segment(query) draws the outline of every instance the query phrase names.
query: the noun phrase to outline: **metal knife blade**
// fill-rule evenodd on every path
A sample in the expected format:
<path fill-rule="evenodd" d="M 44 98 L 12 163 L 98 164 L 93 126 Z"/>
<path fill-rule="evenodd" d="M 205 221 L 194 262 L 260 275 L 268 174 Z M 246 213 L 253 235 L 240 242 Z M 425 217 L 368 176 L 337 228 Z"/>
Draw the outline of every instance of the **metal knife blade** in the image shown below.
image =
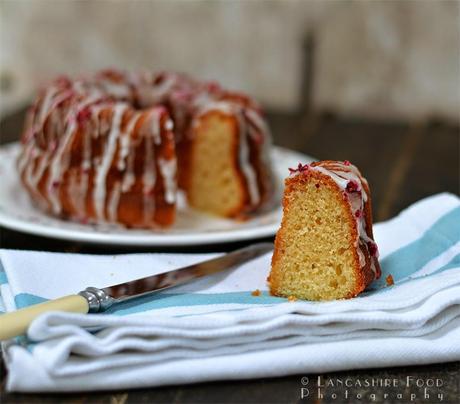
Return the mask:
<path fill-rule="evenodd" d="M 216 258 L 171 271 L 115 285 L 100 289 L 91 287 L 79 293 L 88 300 L 90 307 L 90 312 L 98 312 L 103 311 L 114 304 L 147 294 L 177 286 L 198 278 L 216 273 L 233 268 L 238 265 L 269 252 L 273 249 L 273 244 L 269 243 L 259 243 L 229 253 Z"/>

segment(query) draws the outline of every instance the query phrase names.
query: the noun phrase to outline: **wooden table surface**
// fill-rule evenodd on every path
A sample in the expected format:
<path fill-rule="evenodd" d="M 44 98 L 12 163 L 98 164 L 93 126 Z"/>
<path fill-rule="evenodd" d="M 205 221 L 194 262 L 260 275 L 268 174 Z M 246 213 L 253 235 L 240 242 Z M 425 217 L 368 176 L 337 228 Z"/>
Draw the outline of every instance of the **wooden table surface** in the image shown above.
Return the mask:
<path fill-rule="evenodd" d="M 412 203 L 426 196 L 441 192 L 459 193 L 459 128 L 454 126 L 435 121 L 410 124 L 373 122 L 339 119 L 329 114 L 316 115 L 310 114 L 269 112 L 268 117 L 273 131 L 275 144 L 307 153 L 319 159 L 348 159 L 359 167 L 370 183 L 373 201 L 374 221 L 387 220 Z M 4 391 L 6 370 L 1 366 L 0 403 L 55 403 L 65 401 L 80 403 L 92 402 L 103 403 L 237 403 L 307 403 L 314 402 L 337 403 L 358 401 L 356 394 L 362 394 L 361 402 L 409 402 L 411 393 L 416 395 L 412 402 L 443 402 L 458 403 L 460 399 L 460 364 L 456 362 L 395 368 L 356 370 L 332 373 L 327 375 L 309 375 L 310 395 L 301 399 L 302 375 L 268 379 L 205 383 L 201 384 L 114 392 L 57 395 L 45 394 L 41 395 L 9 394 Z M 422 379 L 437 378 L 443 380 L 443 400 L 433 396 L 428 399 L 423 397 L 423 389 L 413 386 L 390 390 L 380 388 L 368 389 L 355 386 L 348 389 L 348 398 L 344 397 L 344 388 L 330 387 L 323 390 L 324 397 L 318 397 L 315 389 L 318 377 L 359 380 L 390 378 L 405 382 L 408 376 Z M 93 253 L 119 253 L 133 251 L 161 251 L 157 248 L 125 248 L 93 246 L 32 236 L 0 228 L 0 247 L 6 248 Z M 0 130 L 0 143 L 4 144 L 18 139 L 25 111 L 20 111 L 2 120 Z M 222 245 L 175 249 L 168 251 L 227 251 L 246 243 L 234 243 Z M 384 392 L 390 393 L 390 397 L 384 398 Z M 371 398 L 370 393 L 375 393 L 375 399 Z M 400 399 L 395 394 L 404 394 Z"/>

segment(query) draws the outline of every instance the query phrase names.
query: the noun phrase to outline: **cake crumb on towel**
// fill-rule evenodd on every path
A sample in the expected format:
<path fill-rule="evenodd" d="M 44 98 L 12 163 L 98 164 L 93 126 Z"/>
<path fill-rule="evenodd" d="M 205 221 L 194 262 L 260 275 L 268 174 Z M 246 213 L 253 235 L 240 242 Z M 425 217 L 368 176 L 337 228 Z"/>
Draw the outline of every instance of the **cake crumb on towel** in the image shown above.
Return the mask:
<path fill-rule="evenodd" d="M 387 286 L 391 286 L 394 285 L 394 281 L 392 276 L 390 273 L 386 278 L 386 280 Z"/>

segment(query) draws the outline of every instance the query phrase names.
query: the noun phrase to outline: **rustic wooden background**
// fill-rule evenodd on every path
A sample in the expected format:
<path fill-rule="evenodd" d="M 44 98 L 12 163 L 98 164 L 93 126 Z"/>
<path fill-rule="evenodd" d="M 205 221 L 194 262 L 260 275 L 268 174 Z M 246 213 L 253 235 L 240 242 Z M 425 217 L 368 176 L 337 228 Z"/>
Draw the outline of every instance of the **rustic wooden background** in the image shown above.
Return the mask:
<path fill-rule="evenodd" d="M 357 165 L 368 179 L 372 193 L 374 221 L 382 221 L 390 218 L 412 203 L 424 197 L 441 192 L 460 193 L 460 130 L 458 126 L 432 118 L 416 122 L 379 122 L 339 117 L 327 111 L 316 112 L 311 104 L 312 86 L 312 56 L 313 42 L 306 41 L 305 77 L 302 92 L 304 98 L 297 111 L 288 112 L 268 111 L 267 116 L 277 145 L 300 151 L 320 159 L 348 160 Z M 6 371 L 0 359 L 0 403 L 59 403 L 63 401 L 75 403 L 108 403 L 113 404 L 140 403 L 323 403 L 356 402 L 356 394 L 363 394 L 362 402 L 366 402 L 366 389 L 355 387 L 349 389 L 350 398 L 346 400 L 340 396 L 343 389 L 327 388 L 323 399 L 317 399 L 314 393 L 302 400 L 300 394 L 302 375 L 268 379 L 207 383 L 192 385 L 113 392 L 55 395 L 49 394 L 8 394 L 4 390 Z M 92 253 L 110 253 L 170 251 L 188 252 L 229 251 L 249 242 L 182 248 L 130 248 L 86 245 L 81 243 L 68 242 L 23 234 L 0 227 L 0 247 L 5 248 Z M 403 382 L 408 375 L 423 379 L 430 378 L 440 378 L 443 382 L 443 402 L 460 403 L 460 362 L 447 363 L 395 368 L 356 370 L 337 372 L 320 376 L 336 378 L 394 378 Z M 22 109 L 0 121 L 0 145 L 18 140 L 22 127 L 25 110 Z M 417 402 L 441 402 L 434 398 L 424 401 L 418 388 L 406 388 L 396 391 L 405 395 L 403 400 L 382 399 L 383 389 L 374 390 L 377 396 L 375 403 L 408 402 L 411 391 L 419 396 Z M 313 386 L 319 375 L 308 375 Z M 331 398 L 332 393 L 338 393 L 338 399 Z"/>

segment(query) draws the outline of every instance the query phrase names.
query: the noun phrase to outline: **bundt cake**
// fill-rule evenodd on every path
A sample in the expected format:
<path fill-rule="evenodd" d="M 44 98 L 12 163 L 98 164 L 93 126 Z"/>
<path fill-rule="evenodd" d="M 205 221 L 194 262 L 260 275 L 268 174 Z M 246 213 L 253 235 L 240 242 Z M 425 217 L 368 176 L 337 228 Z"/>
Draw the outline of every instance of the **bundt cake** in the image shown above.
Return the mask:
<path fill-rule="evenodd" d="M 371 281 L 380 277 L 377 246 L 373 239 L 370 190 L 367 182 L 355 166 L 346 161 L 322 161 L 306 165 L 299 164 L 298 169 L 290 169 L 291 175 L 286 179 L 283 201 L 283 216 L 281 226 L 276 236 L 271 272 L 268 281 L 273 295 L 310 300 L 328 300 L 354 297 L 364 290 Z"/>
<path fill-rule="evenodd" d="M 129 227 L 150 228 L 174 223 L 178 188 L 184 192 L 191 207 L 224 217 L 243 217 L 268 202 L 272 193 L 272 178 L 269 159 L 270 135 L 260 107 L 248 96 L 223 89 L 216 83 L 200 82 L 183 75 L 172 73 L 128 73 L 110 70 L 72 80 L 66 77 L 57 78 L 39 94 L 28 114 L 22 139 L 23 148 L 17 162 L 22 182 L 34 201 L 47 211 L 59 216 L 82 222 L 106 222 L 119 223 Z"/>

